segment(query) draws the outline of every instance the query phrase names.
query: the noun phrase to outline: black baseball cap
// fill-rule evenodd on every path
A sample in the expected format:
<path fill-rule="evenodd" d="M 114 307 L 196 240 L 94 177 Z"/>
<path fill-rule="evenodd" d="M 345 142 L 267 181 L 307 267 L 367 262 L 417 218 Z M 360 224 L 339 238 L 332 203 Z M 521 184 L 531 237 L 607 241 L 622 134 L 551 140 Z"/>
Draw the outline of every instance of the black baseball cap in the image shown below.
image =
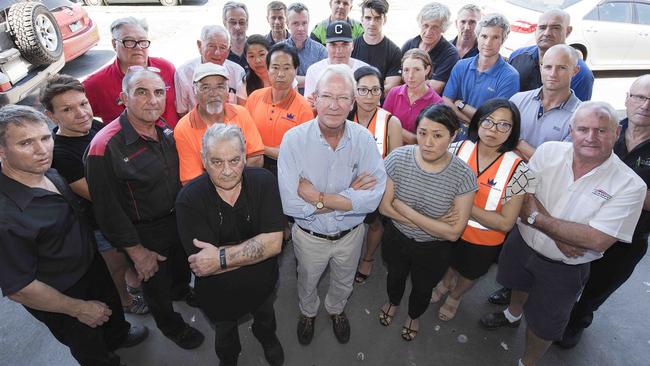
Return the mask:
<path fill-rule="evenodd" d="M 329 24 L 327 28 L 326 37 L 326 43 L 335 42 L 353 42 L 351 26 L 347 22 L 343 21 L 334 21 Z"/>

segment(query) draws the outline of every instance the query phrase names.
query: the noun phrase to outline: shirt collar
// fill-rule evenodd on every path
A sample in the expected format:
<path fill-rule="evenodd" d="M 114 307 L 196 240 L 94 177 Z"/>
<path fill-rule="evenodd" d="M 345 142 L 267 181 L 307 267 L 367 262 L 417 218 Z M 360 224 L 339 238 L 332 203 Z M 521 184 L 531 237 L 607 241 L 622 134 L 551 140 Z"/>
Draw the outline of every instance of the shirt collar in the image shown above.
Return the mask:
<path fill-rule="evenodd" d="M 27 206 L 35 197 L 39 197 L 55 193 L 44 190 L 37 191 L 36 189 L 25 185 L 5 175 L 4 173 L 0 172 L 0 191 L 10 199 L 19 207 L 21 211 L 24 211 Z M 56 179 L 51 178 L 55 173 L 54 169 L 49 169 L 45 174 L 59 190 L 63 193 L 62 187 L 58 187 Z"/>
<path fill-rule="evenodd" d="M 574 91 L 570 89 L 570 94 L 568 98 L 559 105 L 559 106 L 553 109 L 565 109 L 571 112 L 574 112 L 580 104 L 581 102 L 575 95 Z M 534 100 L 541 101 L 543 96 L 543 87 L 539 87 L 539 88 L 535 90 L 533 98 Z"/>
<path fill-rule="evenodd" d="M 278 108 L 287 110 L 293 102 L 296 97 L 297 92 L 292 88 L 290 88 L 288 93 L 283 100 L 278 103 L 274 104 L 272 99 L 272 87 L 267 87 L 264 92 L 263 101 L 269 105 L 273 105 Z"/>
<path fill-rule="evenodd" d="M 504 66 L 505 62 L 502 57 L 502 56 L 499 55 L 499 57 L 495 64 L 490 67 L 490 68 L 483 72 L 484 74 L 493 75 Z M 480 55 L 476 55 L 471 63 L 470 68 L 470 70 L 477 70 L 477 66 Z"/>
<path fill-rule="evenodd" d="M 207 124 L 201 117 L 198 111 L 198 105 L 191 110 L 189 114 L 190 126 L 195 129 L 207 129 Z M 237 116 L 237 110 L 229 103 L 224 103 L 224 123 L 234 120 Z"/>
<path fill-rule="evenodd" d="M 134 143 L 143 137 L 138 133 L 129 121 L 127 115 L 127 110 L 124 110 L 120 116 L 119 115 L 119 120 L 121 127 L 124 132 L 126 146 Z M 169 128 L 166 123 L 162 117 L 157 120 L 154 127 L 157 129 L 164 130 Z"/>
<path fill-rule="evenodd" d="M 337 146 L 336 151 L 346 146 L 348 141 L 351 141 L 351 133 L 349 124 L 352 124 L 356 122 L 349 121 L 346 117 L 344 133 L 339 142 Z M 317 138 L 323 145 L 330 146 L 327 142 L 323 137 L 320 130 L 318 119 L 318 117 L 313 119 L 312 126 L 314 130 L 314 134 Z"/>

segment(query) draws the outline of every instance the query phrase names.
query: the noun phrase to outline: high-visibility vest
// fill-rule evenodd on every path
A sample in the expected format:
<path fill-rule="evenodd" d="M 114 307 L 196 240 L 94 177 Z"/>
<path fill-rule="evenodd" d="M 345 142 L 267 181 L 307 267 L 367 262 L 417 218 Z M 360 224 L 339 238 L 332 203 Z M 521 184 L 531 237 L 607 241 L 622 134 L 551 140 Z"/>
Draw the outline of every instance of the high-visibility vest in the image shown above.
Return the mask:
<path fill-rule="evenodd" d="M 377 106 L 377 111 L 368 125 L 368 129 L 373 135 L 375 139 L 378 150 L 382 157 L 385 158 L 387 154 L 388 138 L 387 130 L 388 126 L 388 122 L 392 114 L 389 112 Z M 356 113 L 354 116 L 354 122 L 358 122 Z M 378 124 L 377 121 L 381 121 Z"/>
<path fill-rule="evenodd" d="M 518 155 L 513 152 L 505 152 L 493 163 L 479 175 L 477 164 L 477 145 L 466 139 L 457 151 L 457 156 L 469 165 L 477 176 L 478 190 L 475 195 L 473 205 L 488 211 L 494 211 L 499 212 L 502 208 L 501 202 L 506 190 L 507 185 L 511 178 L 517 166 L 522 160 Z M 496 246 L 502 244 L 505 238 L 505 233 L 500 231 L 487 228 L 475 221 L 470 219 L 461 237 L 465 241 L 473 244 L 491 246 Z"/>

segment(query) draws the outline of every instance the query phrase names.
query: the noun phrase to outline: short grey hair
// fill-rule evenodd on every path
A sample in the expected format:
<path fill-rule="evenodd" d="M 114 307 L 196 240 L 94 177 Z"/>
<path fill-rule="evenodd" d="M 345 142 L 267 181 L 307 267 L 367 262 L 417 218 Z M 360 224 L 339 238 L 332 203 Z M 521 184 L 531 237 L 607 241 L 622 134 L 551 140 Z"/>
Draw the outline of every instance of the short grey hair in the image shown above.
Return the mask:
<path fill-rule="evenodd" d="M 356 88 L 356 82 L 354 78 L 353 73 L 350 67 L 344 64 L 334 64 L 326 67 L 324 71 L 321 74 L 318 80 L 315 88 L 315 92 L 318 93 L 319 89 L 320 89 L 322 84 L 328 81 L 333 77 L 336 76 L 342 77 L 351 87 L 350 94 L 354 96 Z"/>
<path fill-rule="evenodd" d="M 478 6 L 474 4 L 467 4 L 463 6 L 458 10 L 457 15 L 459 15 L 464 11 L 473 12 L 478 14 L 480 18 L 481 12 L 481 8 Z"/>
<path fill-rule="evenodd" d="M 207 129 L 202 138 L 201 157 L 206 166 L 207 164 L 209 146 L 210 147 L 220 142 L 234 140 L 238 141 L 241 147 L 240 151 L 244 156 L 246 151 L 245 139 L 241 129 L 235 125 L 220 123 L 215 123 Z"/>
<path fill-rule="evenodd" d="M 137 26 L 141 28 L 148 34 L 148 25 L 146 19 L 137 19 L 134 17 L 130 16 L 126 17 L 117 19 L 111 23 L 110 27 L 110 31 L 113 39 L 117 39 L 119 29 L 123 26 L 128 25 Z"/>
<path fill-rule="evenodd" d="M 305 4 L 297 2 L 290 4 L 287 8 L 287 14 L 292 11 L 298 13 L 306 12 L 309 13 L 309 9 L 308 8 Z"/>
<path fill-rule="evenodd" d="M 442 23 L 443 32 L 446 31 L 450 23 L 451 13 L 449 9 L 446 5 L 435 2 L 424 5 L 420 11 L 417 16 L 418 25 L 420 25 L 424 22 L 434 20 L 440 20 Z"/>
<path fill-rule="evenodd" d="M 563 10 L 558 8 L 556 8 L 548 10 L 540 15 L 539 19 L 540 19 L 545 16 L 558 16 L 562 18 L 562 20 L 567 26 L 570 25 L 570 14 L 567 12 Z"/>
<path fill-rule="evenodd" d="M 129 70 L 123 78 L 122 81 L 122 90 L 125 94 L 130 95 L 130 85 L 132 80 L 135 79 L 146 76 L 154 76 L 164 83 L 163 79 L 159 74 L 153 71 L 152 71 L 145 68 L 137 70 Z"/>
<path fill-rule="evenodd" d="M 581 57 L 580 53 L 574 48 L 568 45 L 564 44 L 558 44 L 551 47 L 544 53 L 544 57 L 549 54 L 551 50 L 562 52 L 568 56 L 572 67 L 577 67 L 578 61 Z M 542 64 L 544 63 L 542 58 Z"/>
<path fill-rule="evenodd" d="M 506 17 L 501 14 L 493 13 L 494 14 L 489 14 L 482 18 L 477 24 L 475 31 L 478 38 L 483 27 L 497 27 L 501 28 L 502 32 L 502 41 L 506 40 L 510 32 L 510 26 L 508 21 Z"/>
<path fill-rule="evenodd" d="M 231 41 L 230 34 L 225 27 L 218 25 L 206 25 L 201 29 L 200 38 L 200 42 L 205 42 L 211 37 L 216 34 L 224 34 L 227 39 L 229 46 Z"/>
<path fill-rule="evenodd" d="M 571 128 L 573 127 L 575 122 L 575 117 L 580 111 L 585 110 L 592 110 L 598 114 L 605 114 L 610 122 L 612 129 L 615 130 L 619 127 L 619 121 L 617 112 L 615 108 L 610 104 L 606 102 L 602 101 L 588 101 L 580 104 L 575 111 L 570 121 Z"/>
<path fill-rule="evenodd" d="M 12 126 L 22 127 L 28 124 L 41 124 L 49 125 L 50 121 L 48 117 L 41 112 L 32 107 L 20 105 L 6 105 L 0 109 L 0 146 L 6 146 L 6 133 L 9 127 Z"/>
<path fill-rule="evenodd" d="M 222 15 L 224 24 L 227 22 L 227 13 L 228 11 L 240 8 L 243 9 L 246 15 L 246 20 L 248 23 L 249 17 L 249 13 L 247 7 L 244 3 L 240 2 L 233 1 L 229 1 L 224 4 L 223 9 Z"/>

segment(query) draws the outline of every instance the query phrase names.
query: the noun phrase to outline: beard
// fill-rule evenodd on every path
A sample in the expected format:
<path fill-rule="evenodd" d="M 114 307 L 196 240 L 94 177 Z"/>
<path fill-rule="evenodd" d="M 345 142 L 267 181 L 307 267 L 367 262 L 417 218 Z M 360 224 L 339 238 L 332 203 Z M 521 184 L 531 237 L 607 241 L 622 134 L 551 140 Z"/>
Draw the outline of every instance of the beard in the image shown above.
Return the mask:
<path fill-rule="evenodd" d="M 211 101 L 213 102 L 208 102 L 206 105 L 206 112 L 209 114 L 218 114 L 222 112 L 224 108 L 224 104 L 223 101 Z"/>

